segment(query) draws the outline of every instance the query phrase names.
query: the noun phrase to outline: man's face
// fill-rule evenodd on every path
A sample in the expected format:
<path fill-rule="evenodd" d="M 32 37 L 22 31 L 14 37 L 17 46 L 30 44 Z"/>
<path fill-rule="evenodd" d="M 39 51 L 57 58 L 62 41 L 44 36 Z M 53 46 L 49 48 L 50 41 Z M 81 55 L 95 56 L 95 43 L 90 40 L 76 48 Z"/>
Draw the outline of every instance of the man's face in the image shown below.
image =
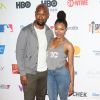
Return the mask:
<path fill-rule="evenodd" d="M 46 10 L 42 8 L 39 8 L 36 12 L 35 14 L 36 20 L 37 25 L 42 26 L 44 26 L 47 20 L 49 15 L 48 14 Z"/>

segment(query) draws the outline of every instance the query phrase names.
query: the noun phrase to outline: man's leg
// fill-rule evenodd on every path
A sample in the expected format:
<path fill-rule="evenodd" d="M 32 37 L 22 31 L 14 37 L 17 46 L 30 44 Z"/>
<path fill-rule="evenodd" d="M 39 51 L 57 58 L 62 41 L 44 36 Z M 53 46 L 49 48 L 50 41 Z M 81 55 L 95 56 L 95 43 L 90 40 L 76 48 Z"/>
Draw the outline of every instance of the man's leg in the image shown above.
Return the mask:
<path fill-rule="evenodd" d="M 47 71 L 43 71 L 45 72 L 38 72 L 37 75 L 37 85 L 36 96 L 36 100 L 45 100 L 45 96 L 47 92 Z"/>
<path fill-rule="evenodd" d="M 37 78 L 36 80 L 36 75 L 27 74 L 28 82 L 27 86 L 23 87 L 24 91 L 24 100 L 35 100 L 36 91 L 36 87 L 37 81 L 36 83 Z"/>

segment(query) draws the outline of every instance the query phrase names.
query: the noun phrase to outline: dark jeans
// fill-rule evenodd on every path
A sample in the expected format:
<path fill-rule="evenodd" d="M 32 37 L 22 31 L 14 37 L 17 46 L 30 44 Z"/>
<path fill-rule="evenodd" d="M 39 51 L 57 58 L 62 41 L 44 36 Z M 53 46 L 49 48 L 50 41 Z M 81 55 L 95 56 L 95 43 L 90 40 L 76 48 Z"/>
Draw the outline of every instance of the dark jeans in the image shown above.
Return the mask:
<path fill-rule="evenodd" d="M 35 100 L 35 96 L 36 98 L 36 100 L 45 100 L 45 96 L 47 92 L 47 71 L 43 71 L 45 72 L 36 72 L 38 73 L 34 75 L 28 74 L 27 73 L 28 83 L 26 87 L 24 87 L 24 100 Z"/>

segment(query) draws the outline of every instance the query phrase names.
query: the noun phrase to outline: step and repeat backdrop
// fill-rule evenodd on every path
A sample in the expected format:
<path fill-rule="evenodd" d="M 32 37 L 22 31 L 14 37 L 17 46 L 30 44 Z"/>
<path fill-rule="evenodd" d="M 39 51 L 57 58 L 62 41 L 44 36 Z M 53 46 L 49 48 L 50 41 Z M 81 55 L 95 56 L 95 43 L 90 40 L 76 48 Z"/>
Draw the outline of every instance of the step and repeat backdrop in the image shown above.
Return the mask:
<path fill-rule="evenodd" d="M 38 4 L 43 3 L 47 5 L 49 9 L 50 13 L 50 16 L 47 22 L 50 28 L 54 31 L 54 23 L 56 19 L 56 15 L 59 10 L 64 10 L 66 13 L 67 17 L 66 19 L 68 23 L 68 29 L 66 33 L 66 38 L 67 38 L 73 43 L 75 51 L 74 58 L 75 78 L 75 90 L 73 95 L 69 97 L 69 100 L 100 100 L 100 0 L 0 0 L 0 100 L 24 100 L 23 93 L 23 89 L 20 83 L 19 77 L 20 78 L 17 65 L 15 51 L 16 53 L 16 41 L 20 31 L 22 27 L 26 26 L 28 24 L 33 22 L 35 17 L 34 16 L 35 9 Z M 45 100 L 49 100 L 47 95 Z"/>

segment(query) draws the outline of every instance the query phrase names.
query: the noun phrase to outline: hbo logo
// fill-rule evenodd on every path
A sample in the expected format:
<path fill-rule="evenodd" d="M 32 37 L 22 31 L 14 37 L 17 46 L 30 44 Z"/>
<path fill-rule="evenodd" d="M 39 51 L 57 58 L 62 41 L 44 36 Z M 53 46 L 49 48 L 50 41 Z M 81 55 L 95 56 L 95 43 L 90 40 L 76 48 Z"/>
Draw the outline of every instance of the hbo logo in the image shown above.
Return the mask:
<path fill-rule="evenodd" d="M 47 5 L 49 7 L 53 6 L 52 7 L 58 6 L 57 5 L 57 1 L 55 0 L 49 1 L 51 0 L 42 0 L 41 3 Z"/>
<path fill-rule="evenodd" d="M 24 2 L 16 2 L 16 8 L 29 8 L 31 5 L 32 4 L 28 1 Z"/>

